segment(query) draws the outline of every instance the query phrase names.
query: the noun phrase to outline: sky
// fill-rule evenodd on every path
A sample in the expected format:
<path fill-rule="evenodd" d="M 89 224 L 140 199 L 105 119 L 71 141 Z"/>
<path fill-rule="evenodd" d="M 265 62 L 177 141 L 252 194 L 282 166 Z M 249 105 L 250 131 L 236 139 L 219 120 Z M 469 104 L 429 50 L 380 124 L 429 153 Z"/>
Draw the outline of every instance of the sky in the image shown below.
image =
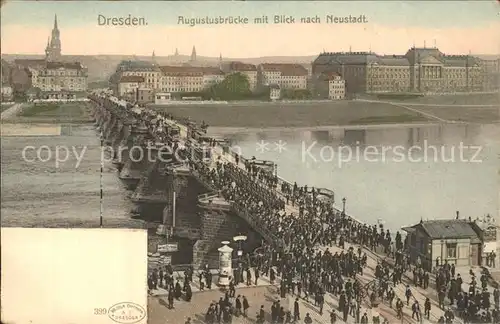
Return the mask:
<path fill-rule="evenodd" d="M 194 45 L 199 56 L 248 58 L 267 56 L 290 56 L 315 55 L 323 51 L 372 51 L 383 54 L 404 54 L 410 46 L 425 47 L 437 47 L 443 52 L 449 54 L 500 54 L 500 2 L 491 0 L 478 1 L 348 1 L 176 1 L 131 1 L 127 2 L 107 1 L 13 1 L 3 4 L 1 14 L 1 49 L 3 54 L 43 54 L 53 26 L 54 17 L 57 13 L 63 55 L 96 55 L 100 54 L 149 55 L 154 51 L 157 56 L 172 55 L 177 47 L 180 54 L 189 55 Z M 247 17 L 250 23 L 242 25 L 201 25 L 191 26 L 178 24 L 179 16 L 188 18 L 219 17 Z M 143 17 L 147 25 L 137 26 L 121 26 L 99 25 L 99 18 L 129 17 Z M 326 15 L 366 17 L 366 23 L 326 23 Z M 291 15 L 297 22 L 290 24 L 273 24 L 274 15 Z M 320 16 L 321 22 L 308 24 L 300 23 L 300 17 L 311 17 Z M 269 24 L 254 24 L 253 19 L 265 15 L 269 17 Z"/>

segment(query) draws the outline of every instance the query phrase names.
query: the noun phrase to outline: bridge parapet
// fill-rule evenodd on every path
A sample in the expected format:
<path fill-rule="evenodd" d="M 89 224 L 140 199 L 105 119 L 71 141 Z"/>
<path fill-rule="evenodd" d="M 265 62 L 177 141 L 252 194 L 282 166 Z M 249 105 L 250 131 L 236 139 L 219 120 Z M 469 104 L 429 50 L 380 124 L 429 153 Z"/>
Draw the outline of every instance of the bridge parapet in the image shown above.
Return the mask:
<path fill-rule="evenodd" d="M 227 212 L 231 210 L 231 203 L 227 201 L 218 193 L 215 193 L 212 192 L 204 194 L 198 196 L 198 207 L 208 209 L 216 209 Z"/>
<path fill-rule="evenodd" d="M 247 208 L 247 207 L 242 204 L 238 203 L 234 201 L 228 201 L 233 212 L 242 219 L 244 220 L 253 228 L 259 233 L 261 234 L 264 239 L 278 248 L 281 249 L 285 248 L 285 244 L 284 241 L 269 231 L 265 225 L 261 222 L 259 217 L 250 213 Z M 192 174 L 202 183 L 213 192 L 221 192 L 215 183 L 210 179 L 198 171 L 193 168 Z"/>

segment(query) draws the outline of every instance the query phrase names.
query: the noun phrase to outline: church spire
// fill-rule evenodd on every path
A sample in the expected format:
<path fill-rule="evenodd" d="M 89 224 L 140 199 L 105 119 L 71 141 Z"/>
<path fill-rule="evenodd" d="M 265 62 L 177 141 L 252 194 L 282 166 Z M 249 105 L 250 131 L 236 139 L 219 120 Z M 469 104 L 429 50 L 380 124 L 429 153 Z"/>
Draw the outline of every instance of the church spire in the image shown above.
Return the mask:
<path fill-rule="evenodd" d="M 176 48 L 175 52 L 175 56 L 179 56 L 178 48 Z"/>
<path fill-rule="evenodd" d="M 154 64 L 156 58 L 155 55 L 155 50 L 153 50 L 152 55 L 152 60 Z"/>
<path fill-rule="evenodd" d="M 55 13 L 54 18 L 54 25 L 51 33 L 51 37 L 49 39 L 49 43 L 46 49 L 46 59 L 49 61 L 59 61 L 61 57 L 61 47 L 60 32 L 58 28 L 57 16 Z"/>
<path fill-rule="evenodd" d="M 195 46 L 193 46 L 191 57 L 190 61 L 196 61 L 196 54 L 197 56 Z"/>

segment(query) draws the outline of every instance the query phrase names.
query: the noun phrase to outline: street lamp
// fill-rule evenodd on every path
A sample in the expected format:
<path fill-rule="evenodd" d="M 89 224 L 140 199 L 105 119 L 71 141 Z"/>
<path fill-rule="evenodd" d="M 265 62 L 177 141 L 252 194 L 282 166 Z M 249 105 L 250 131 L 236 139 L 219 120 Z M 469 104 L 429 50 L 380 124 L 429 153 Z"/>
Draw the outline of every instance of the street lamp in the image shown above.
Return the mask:
<path fill-rule="evenodd" d="M 237 255 L 240 259 L 242 257 L 243 253 L 242 246 L 242 242 L 246 241 L 247 240 L 247 236 L 243 235 L 233 236 L 234 243 L 235 241 L 238 245 Z"/>
<path fill-rule="evenodd" d="M 342 212 L 345 213 L 346 202 L 346 198 L 344 197 L 342 200 L 343 205 Z"/>
<path fill-rule="evenodd" d="M 242 242 L 246 241 L 247 240 L 247 236 L 243 235 L 238 235 L 233 237 L 233 241 L 237 243 L 238 247 L 237 254 L 237 268 L 238 274 L 235 279 L 235 284 L 238 284 L 240 276 L 242 276 L 243 268 L 242 259 L 243 253 L 242 246 Z"/>

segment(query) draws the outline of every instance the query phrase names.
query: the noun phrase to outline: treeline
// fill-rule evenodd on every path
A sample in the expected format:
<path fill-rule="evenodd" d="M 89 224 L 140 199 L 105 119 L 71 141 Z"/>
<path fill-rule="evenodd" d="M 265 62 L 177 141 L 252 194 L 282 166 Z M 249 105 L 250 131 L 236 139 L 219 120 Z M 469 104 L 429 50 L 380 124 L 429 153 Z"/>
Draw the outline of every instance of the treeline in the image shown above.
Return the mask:
<path fill-rule="evenodd" d="M 221 82 L 215 84 L 203 91 L 197 92 L 186 92 L 178 93 L 173 95 L 175 99 L 180 99 L 186 97 L 199 97 L 205 100 L 223 101 L 244 100 L 269 100 L 270 90 L 266 88 L 253 92 L 250 89 L 250 84 L 247 76 L 241 73 L 234 73 L 229 75 Z"/>

